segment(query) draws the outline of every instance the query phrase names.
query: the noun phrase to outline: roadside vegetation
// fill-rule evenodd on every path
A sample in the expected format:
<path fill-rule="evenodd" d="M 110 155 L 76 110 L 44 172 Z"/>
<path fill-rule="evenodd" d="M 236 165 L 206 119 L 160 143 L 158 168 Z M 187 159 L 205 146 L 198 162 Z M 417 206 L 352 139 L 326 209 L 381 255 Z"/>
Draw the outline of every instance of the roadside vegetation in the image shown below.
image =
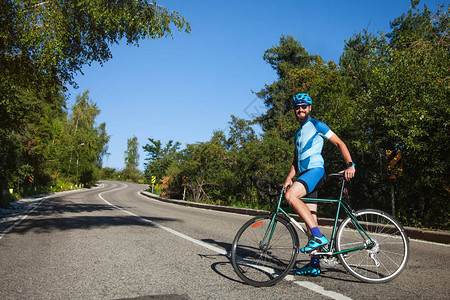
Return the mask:
<path fill-rule="evenodd" d="M 190 33 L 190 24 L 179 14 L 152 1 L 124 0 L 120 1 L 78 0 L 2 0 L 0 6 L 0 118 L 0 206 L 6 206 L 9 201 L 34 193 L 92 185 L 109 171 L 102 171 L 102 161 L 107 152 L 108 136 L 105 123 L 97 124 L 95 119 L 101 111 L 89 96 L 89 90 L 79 94 L 73 107 L 66 108 L 67 86 L 77 86 L 73 76 L 82 73 L 82 67 L 96 62 L 102 64 L 112 58 L 110 46 L 119 42 L 138 46 L 141 39 L 158 39 L 172 36 L 173 29 Z"/>

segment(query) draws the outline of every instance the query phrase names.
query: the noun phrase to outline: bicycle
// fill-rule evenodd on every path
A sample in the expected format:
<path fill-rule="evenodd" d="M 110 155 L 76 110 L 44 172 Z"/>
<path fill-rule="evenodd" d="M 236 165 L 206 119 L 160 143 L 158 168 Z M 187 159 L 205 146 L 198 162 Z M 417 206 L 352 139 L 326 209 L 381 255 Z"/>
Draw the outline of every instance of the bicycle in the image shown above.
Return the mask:
<path fill-rule="evenodd" d="M 399 275 L 405 267 L 409 256 L 409 240 L 403 227 L 394 217 L 385 212 L 375 209 L 365 209 L 354 211 L 342 200 L 346 190 L 344 176 L 340 173 L 334 173 L 327 176 L 341 179 L 340 195 L 338 199 L 308 198 L 301 198 L 305 201 L 314 201 L 320 203 L 333 203 L 337 204 L 336 214 L 331 236 L 327 245 L 308 253 L 319 257 L 334 265 L 340 262 L 349 273 L 362 281 L 372 283 L 382 283 L 390 281 Z M 269 179 L 261 178 L 256 180 L 257 188 L 272 197 L 277 198 L 276 207 L 273 211 L 253 218 L 244 224 L 237 233 L 232 244 L 231 261 L 234 269 L 238 276 L 246 283 L 258 287 L 274 285 L 285 277 L 293 268 L 300 250 L 298 233 L 295 228 L 307 236 L 306 242 L 312 237 L 305 228 L 301 225 L 280 206 L 284 197 L 285 188 L 274 184 Z M 342 210 L 345 216 L 338 227 L 339 214 Z"/>

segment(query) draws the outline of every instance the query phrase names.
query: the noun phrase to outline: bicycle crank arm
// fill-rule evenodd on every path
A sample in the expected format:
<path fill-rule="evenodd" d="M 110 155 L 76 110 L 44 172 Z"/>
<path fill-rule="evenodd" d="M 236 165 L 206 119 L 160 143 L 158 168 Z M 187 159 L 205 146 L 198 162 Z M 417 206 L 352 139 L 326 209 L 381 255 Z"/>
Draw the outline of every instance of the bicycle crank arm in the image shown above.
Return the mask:
<path fill-rule="evenodd" d="M 333 252 L 320 252 L 316 250 L 314 250 L 309 253 L 310 256 L 324 256 L 329 257 L 333 256 Z"/>

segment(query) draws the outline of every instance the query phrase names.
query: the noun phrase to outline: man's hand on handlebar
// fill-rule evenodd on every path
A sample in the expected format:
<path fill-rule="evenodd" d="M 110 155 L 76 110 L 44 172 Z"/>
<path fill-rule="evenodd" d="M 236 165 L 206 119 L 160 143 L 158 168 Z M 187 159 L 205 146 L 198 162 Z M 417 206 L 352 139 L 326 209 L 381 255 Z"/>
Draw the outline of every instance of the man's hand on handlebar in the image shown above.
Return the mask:
<path fill-rule="evenodd" d="M 287 188 L 293 184 L 292 179 L 287 178 L 283 186 L 285 189 Z"/>
<path fill-rule="evenodd" d="M 345 176 L 346 181 L 348 181 L 354 177 L 355 175 L 355 166 L 352 166 L 348 168 L 339 172 L 340 173 L 344 173 L 344 178 Z"/>

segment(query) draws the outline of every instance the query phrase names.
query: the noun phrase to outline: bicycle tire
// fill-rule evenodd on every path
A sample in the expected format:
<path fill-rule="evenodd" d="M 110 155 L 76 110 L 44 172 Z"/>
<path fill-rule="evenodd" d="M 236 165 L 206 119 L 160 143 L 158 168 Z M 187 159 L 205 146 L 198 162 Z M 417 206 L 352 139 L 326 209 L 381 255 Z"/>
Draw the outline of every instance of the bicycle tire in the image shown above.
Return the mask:
<path fill-rule="evenodd" d="M 231 259 L 233 267 L 238 276 L 247 284 L 258 287 L 269 286 L 273 285 L 281 280 L 293 269 L 298 253 L 298 237 L 297 233 L 291 224 L 286 220 L 280 216 L 276 216 L 275 221 L 275 227 L 268 247 L 260 244 L 266 234 L 271 221 L 272 215 L 261 215 L 253 218 L 244 224 L 237 233 L 234 239 L 231 252 Z"/>
<path fill-rule="evenodd" d="M 382 211 L 374 209 L 365 209 L 353 213 L 358 222 L 368 234 L 375 244 L 364 249 L 343 253 L 338 255 L 339 260 L 347 271 L 357 278 L 365 282 L 374 283 L 382 283 L 390 281 L 399 275 L 405 267 L 409 256 L 409 240 L 405 231 L 401 224 L 392 216 Z M 340 223 L 337 233 L 336 244 L 337 251 L 341 251 L 362 246 L 367 246 L 371 241 L 363 237 L 355 227 L 349 216 Z"/>

